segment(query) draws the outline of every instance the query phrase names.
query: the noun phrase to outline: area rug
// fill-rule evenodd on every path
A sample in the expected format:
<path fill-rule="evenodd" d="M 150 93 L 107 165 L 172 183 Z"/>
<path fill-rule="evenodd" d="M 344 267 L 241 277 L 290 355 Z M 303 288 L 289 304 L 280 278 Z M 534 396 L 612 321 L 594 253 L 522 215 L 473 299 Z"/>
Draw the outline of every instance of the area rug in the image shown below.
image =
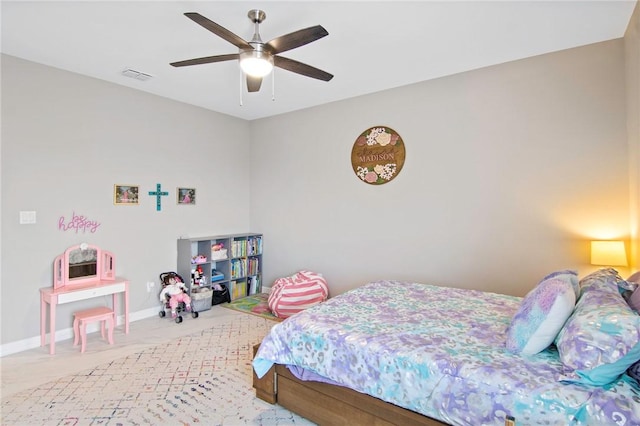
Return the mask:
<path fill-rule="evenodd" d="M 268 293 L 262 293 L 258 294 L 252 295 L 237 299 L 229 303 L 221 305 L 230 309 L 259 316 L 274 321 L 282 321 L 282 319 L 275 316 L 270 309 L 268 305 Z"/>
<path fill-rule="evenodd" d="M 159 425 L 272 425 L 277 426 L 314 424 L 277 405 L 272 405 L 256 398 L 252 385 L 251 350 L 254 344 L 259 343 L 275 322 L 249 315 L 236 315 L 224 320 L 209 329 L 176 339 L 165 345 L 156 346 L 131 355 L 2 399 L 2 425 Z"/>

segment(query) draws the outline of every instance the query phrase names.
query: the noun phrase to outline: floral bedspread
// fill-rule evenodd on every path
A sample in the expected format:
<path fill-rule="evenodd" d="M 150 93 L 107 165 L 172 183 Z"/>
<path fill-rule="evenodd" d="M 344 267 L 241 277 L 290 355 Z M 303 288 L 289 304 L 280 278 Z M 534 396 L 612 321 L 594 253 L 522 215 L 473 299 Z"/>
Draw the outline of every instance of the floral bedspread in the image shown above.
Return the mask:
<path fill-rule="evenodd" d="M 503 425 L 506 415 L 514 416 L 518 425 L 640 425 L 640 386 L 626 375 L 607 387 L 559 383 L 563 367 L 554 346 L 534 356 L 515 355 L 505 349 L 505 331 L 521 300 L 517 297 L 477 291 L 394 281 L 379 281 L 354 289 L 298 314 L 274 326 L 262 343 L 253 364 L 257 375 L 262 377 L 274 363 L 299 366 L 339 384 L 453 425 Z"/>

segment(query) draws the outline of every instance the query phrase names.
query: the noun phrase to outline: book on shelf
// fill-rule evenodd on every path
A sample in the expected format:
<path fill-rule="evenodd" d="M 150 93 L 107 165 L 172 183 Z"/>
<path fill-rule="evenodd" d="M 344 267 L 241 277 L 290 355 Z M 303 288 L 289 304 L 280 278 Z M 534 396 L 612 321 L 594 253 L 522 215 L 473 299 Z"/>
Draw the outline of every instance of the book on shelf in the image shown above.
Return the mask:
<path fill-rule="evenodd" d="M 232 298 L 234 299 L 241 298 L 247 296 L 247 282 L 245 281 L 233 281 L 231 282 L 232 292 Z"/>
<path fill-rule="evenodd" d="M 232 257 L 239 257 L 254 256 L 262 254 L 262 239 L 261 235 L 256 237 L 250 237 L 246 239 L 235 240 L 231 242 L 231 253 Z"/>
<path fill-rule="evenodd" d="M 252 276 L 248 278 L 248 280 L 249 294 L 252 295 L 257 293 L 259 288 L 260 288 L 259 282 L 260 278 L 257 276 Z"/>
<path fill-rule="evenodd" d="M 232 257 L 242 257 L 246 256 L 247 252 L 247 241 L 245 240 L 235 240 L 233 241 L 232 242 L 231 249 Z"/>
<path fill-rule="evenodd" d="M 249 256 L 262 254 L 262 239 L 261 235 L 256 237 L 250 237 L 247 241 L 247 253 Z"/>
<path fill-rule="evenodd" d="M 250 258 L 248 259 L 247 270 L 247 275 L 254 275 L 258 274 L 259 270 L 259 258 Z"/>
<path fill-rule="evenodd" d="M 231 262 L 231 278 L 241 278 L 247 276 L 247 259 L 233 259 Z"/>

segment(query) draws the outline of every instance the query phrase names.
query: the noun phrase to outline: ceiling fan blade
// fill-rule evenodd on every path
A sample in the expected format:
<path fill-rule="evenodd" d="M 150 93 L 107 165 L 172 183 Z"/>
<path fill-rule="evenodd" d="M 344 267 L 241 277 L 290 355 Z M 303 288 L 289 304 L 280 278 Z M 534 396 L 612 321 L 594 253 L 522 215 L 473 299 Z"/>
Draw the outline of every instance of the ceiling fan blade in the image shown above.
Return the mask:
<path fill-rule="evenodd" d="M 241 49 L 254 49 L 248 42 L 225 28 L 203 16 L 194 12 L 190 12 L 183 14 L 206 29 Z"/>
<path fill-rule="evenodd" d="M 254 77 L 247 75 L 247 80 L 246 80 L 248 92 L 258 92 L 260 89 L 262 81 L 262 77 Z"/>
<path fill-rule="evenodd" d="M 280 56 L 274 56 L 274 65 L 280 68 L 296 73 L 309 77 L 325 81 L 330 81 L 333 77 L 333 75 L 319 69 L 303 63 L 290 59 Z"/>
<path fill-rule="evenodd" d="M 170 63 L 171 66 L 178 67 L 196 65 L 227 61 L 231 60 L 235 60 L 239 59 L 239 54 L 226 54 L 224 55 L 218 55 L 205 57 L 186 60 Z"/>
<path fill-rule="evenodd" d="M 272 48 L 273 54 L 276 54 L 290 50 L 304 45 L 317 40 L 328 35 L 328 33 L 320 24 L 315 26 L 293 32 L 276 38 L 265 44 Z"/>

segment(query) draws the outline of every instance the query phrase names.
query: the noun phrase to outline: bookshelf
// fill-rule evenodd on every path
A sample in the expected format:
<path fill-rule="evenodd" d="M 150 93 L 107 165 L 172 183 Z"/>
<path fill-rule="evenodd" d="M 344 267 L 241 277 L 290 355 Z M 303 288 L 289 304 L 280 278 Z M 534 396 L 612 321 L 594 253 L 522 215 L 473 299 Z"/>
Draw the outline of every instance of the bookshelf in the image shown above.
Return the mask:
<path fill-rule="evenodd" d="M 205 287 L 211 288 L 216 284 L 225 285 L 229 290 L 232 300 L 249 295 L 261 292 L 262 284 L 262 250 L 263 235 L 259 233 L 242 233 L 196 238 L 182 238 L 177 240 L 177 265 L 176 272 L 184 278 L 189 289 L 190 294 L 200 288 Z M 197 263 L 192 262 L 197 258 Z"/>

